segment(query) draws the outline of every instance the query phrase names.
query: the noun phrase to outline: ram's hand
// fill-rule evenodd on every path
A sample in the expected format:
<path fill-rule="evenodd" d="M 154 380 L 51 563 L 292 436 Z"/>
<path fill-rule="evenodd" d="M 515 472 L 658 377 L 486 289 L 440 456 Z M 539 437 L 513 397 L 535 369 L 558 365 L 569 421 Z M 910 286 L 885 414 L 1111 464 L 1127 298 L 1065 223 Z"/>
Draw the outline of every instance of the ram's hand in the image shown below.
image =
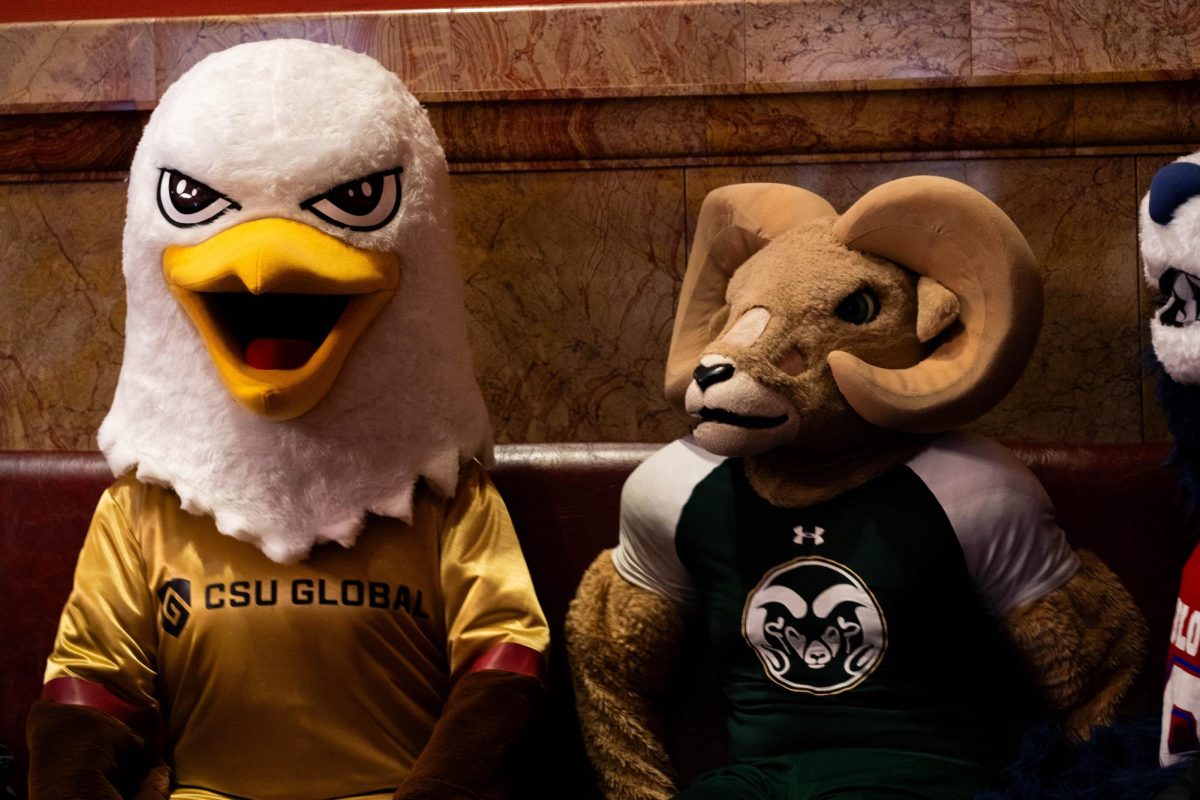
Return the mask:
<path fill-rule="evenodd" d="M 1081 566 L 1076 575 L 1062 587 L 1012 612 L 1004 622 L 1008 635 L 1029 666 L 1033 678 L 1051 707 L 1064 714 L 1068 730 L 1080 739 L 1088 738 L 1093 727 L 1110 723 L 1116 709 L 1144 662 L 1147 627 L 1144 618 L 1115 574 L 1090 552 L 1079 551 Z"/>
<path fill-rule="evenodd" d="M 29 713 L 27 732 L 30 755 L 29 800 L 117 800 L 132 795 L 138 800 L 161 800 L 166 797 L 168 780 L 165 766 L 157 767 L 148 773 L 149 755 L 141 738 L 122 722 L 108 714 L 83 705 L 62 704 L 48 700 L 38 700 Z"/>
<path fill-rule="evenodd" d="M 668 687 L 683 639 L 684 617 L 677 603 L 628 583 L 613 567 L 610 551 L 602 552 L 585 574 L 567 615 L 566 635 L 578 711 L 587 749 L 608 800 L 664 800 L 675 795 L 672 765 L 664 741 L 664 721 L 658 699 Z"/>

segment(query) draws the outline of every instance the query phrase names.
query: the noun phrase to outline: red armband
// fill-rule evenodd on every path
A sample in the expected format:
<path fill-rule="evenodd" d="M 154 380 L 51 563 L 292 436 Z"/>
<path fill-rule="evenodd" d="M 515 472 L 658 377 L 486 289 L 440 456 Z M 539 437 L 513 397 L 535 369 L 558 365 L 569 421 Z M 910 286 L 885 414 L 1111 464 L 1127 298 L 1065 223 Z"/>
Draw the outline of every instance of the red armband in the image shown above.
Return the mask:
<path fill-rule="evenodd" d="M 530 676 L 544 682 L 544 660 L 541 653 L 527 646 L 515 643 L 502 643 L 494 646 L 479 656 L 471 665 L 465 674 L 486 670 L 506 671 Z"/>
<path fill-rule="evenodd" d="M 157 725 L 157 713 L 154 709 L 133 704 L 119 697 L 102 684 L 66 676 L 53 679 L 43 686 L 42 699 L 65 705 L 81 705 L 105 713 L 123 723 L 147 742 L 152 742 Z"/>

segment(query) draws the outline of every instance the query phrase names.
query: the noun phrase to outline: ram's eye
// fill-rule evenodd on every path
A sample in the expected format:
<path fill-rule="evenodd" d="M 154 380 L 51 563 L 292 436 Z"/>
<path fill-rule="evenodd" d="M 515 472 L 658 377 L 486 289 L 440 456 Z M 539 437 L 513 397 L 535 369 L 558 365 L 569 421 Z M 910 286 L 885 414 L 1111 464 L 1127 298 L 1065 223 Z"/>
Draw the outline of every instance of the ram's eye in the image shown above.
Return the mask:
<path fill-rule="evenodd" d="M 177 227 L 190 227 L 211 222 L 230 209 L 241 209 L 236 202 L 182 172 L 164 168 L 161 172 L 157 195 L 158 206 L 164 218 Z"/>
<path fill-rule="evenodd" d="M 865 324 L 875 319 L 878 315 L 880 308 L 880 303 L 874 292 L 869 289 L 861 289 L 844 298 L 839 304 L 835 311 L 836 315 L 843 320 L 852 324 L 859 325 Z"/>
<path fill-rule="evenodd" d="M 329 223 L 356 231 L 369 231 L 381 228 L 393 219 L 399 208 L 401 196 L 399 175 L 401 168 L 373 174 L 339 185 L 328 191 L 301 203 L 301 208 L 308 210 Z"/>

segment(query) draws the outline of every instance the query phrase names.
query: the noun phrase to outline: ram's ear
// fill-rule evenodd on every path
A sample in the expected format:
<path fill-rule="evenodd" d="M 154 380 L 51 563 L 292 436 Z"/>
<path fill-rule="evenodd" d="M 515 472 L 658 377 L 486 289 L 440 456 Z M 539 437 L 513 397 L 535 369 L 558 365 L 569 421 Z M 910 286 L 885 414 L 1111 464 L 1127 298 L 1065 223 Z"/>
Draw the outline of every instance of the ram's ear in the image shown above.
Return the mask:
<path fill-rule="evenodd" d="M 833 216 L 836 212 L 828 202 L 809 191 L 788 185 L 761 183 L 751 183 L 721 187 L 709 193 L 702 204 L 677 310 L 666 368 L 665 393 L 670 402 L 680 405 L 702 353 L 721 328 L 714 325 L 714 317 L 729 313 L 726 304 L 726 288 L 734 272 L 751 256 L 775 238 L 789 230 L 819 217 Z"/>
<path fill-rule="evenodd" d="M 919 341 L 923 343 L 930 341 L 941 333 L 958 318 L 960 306 L 957 296 L 933 278 L 920 276 L 917 287 L 918 312 L 916 332 Z"/>

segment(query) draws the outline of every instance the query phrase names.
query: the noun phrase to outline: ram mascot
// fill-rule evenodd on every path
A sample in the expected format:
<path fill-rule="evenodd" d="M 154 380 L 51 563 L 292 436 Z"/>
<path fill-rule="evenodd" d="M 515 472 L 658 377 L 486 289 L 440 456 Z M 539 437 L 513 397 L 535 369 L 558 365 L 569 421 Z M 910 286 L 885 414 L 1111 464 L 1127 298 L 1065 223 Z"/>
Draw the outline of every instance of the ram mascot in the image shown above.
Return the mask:
<path fill-rule="evenodd" d="M 569 612 L 567 637 L 584 737 L 607 796 L 616 800 L 877 797 L 965 798 L 992 785 L 1012 749 L 1014 672 L 1021 664 L 1067 727 L 1079 735 L 1108 720 L 1134 677 L 1144 646 L 1144 621 L 1114 574 L 1092 555 L 1069 549 L 1043 488 L 1015 457 L 993 441 L 954 430 L 990 410 L 1016 382 L 1033 348 L 1041 320 L 1041 281 L 1029 246 L 1009 218 L 986 198 L 958 181 L 914 176 L 871 190 L 840 217 L 825 200 L 803 189 L 771 184 L 738 184 L 713 191 L 704 200 L 676 317 L 666 375 L 666 394 L 697 420 L 693 434 L 664 447 L 635 470 L 622 491 L 619 544 L 591 564 Z M 730 763 L 678 792 L 663 699 L 679 679 L 681 644 L 693 624 L 703 630 L 725 700 Z"/>
<path fill-rule="evenodd" d="M 1175 445 L 1173 456 L 1194 517 L 1200 497 L 1200 327 L 1196 327 L 1200 292 L 1200 152 L 1168 164 L 1156 173 L 1140 208 L 1140 241 L 1146 279 L 1160 290 L 1161 304 L 1149 323 L 1154 356 L 1160 366 L 1159 399 L 1167 414 Z M 1167 657 L 1167 677 L 1163 701 L 1159 757 L 1163 767 L 1192 762 L 1178 782 L 1159 797 L 1180 799 L 1200 796 L 1200 767 L 1197 722 L 1200 707 L 1200 549 L 1194 546 L 1182 573 Z"/>
<path fill-rule="evenodd" d="M 504 506 L 477 460 L 490 454 L 490 427 L 473 373 L 449 217 L 447 163 L 425 113 L 397 77 L 366 56 L 331 46 L 287 40 L 237 46 L 204 59 L 168 89 L 150 119 L 132 163 L 123 250 L 128 306 L 124 360 L 114 400 L 98 439 L 117 480 L 104 492 L 87 535 L 47 670 L 44 694 L 29 716 L 33 800 L 114 798 L 140 791 L 141 798 L 489 798 L 501 796 L 507 760 L 538 695 L 547 628 Z M 152 751 L 163 762 L 143 780 Z"/>

